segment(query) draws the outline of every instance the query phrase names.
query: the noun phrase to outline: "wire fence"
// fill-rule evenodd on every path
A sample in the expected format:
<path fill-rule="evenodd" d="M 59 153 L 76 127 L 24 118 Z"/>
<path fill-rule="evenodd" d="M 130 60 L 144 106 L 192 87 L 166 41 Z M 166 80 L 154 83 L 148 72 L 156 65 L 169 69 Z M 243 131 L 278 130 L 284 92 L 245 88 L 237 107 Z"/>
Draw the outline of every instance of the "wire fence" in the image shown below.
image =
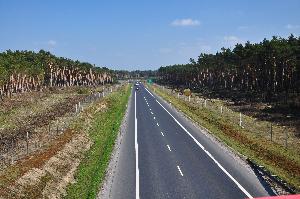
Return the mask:
<path fill-rule="evenodd" d="M 265 139 L 281 145 L 287 148 L 298 151 L 300 152 L 300 140 L 297 136 L 296 128 L 291 125 L 285 126 L 275 123 L 267 121 L 257 119 L 257 118 L 246 115 L 241 112 L 233 110 L 230 108 L 222 101 L 218 99 L 209 99 L 198 95 L 193 93 L 189 96 L 186 96 L 179 92 L 171 89 L 167 87 L 155 84 L 154 91 L 156 86 L 156 88 L 160 89 L 166 93 L 183 101 L 189 105 L 195 108 L 201 109 L 205 109 L 209 110 L 214 117 L 220 119 L 224 120 L 229 123 L 229 124 L 238 128 L 244 129 L 248 132 L 257 137 Z"/>
<path fill-rule="evenodd" d="M 103 88 L 103 92 L 96 92 L 87 96 L 81 101 L 75 104 L 71 112 L 65 113 L 65 115 L 60 117 L 54 118 L 56 119 L 48 122 L 50 123 L 42 127 L 38 127 L 32 130 L 20 133 L 14 136 L 8 136 L 5 138 L 0 139 L 0 171 L 7 167 L 14 164 L 19 160 L 29 155 L 39 151 L 48 146 L 51 142 L 51 141 L 56 139 L 63 134 L 65 130 L 69 128 L 72 121 L 86 108 L 93 102 L 97 101 L 99 99 L 104 97 L 110 93 L 119 89 L 120 85 L 115 85 L 108 88 Z"/>

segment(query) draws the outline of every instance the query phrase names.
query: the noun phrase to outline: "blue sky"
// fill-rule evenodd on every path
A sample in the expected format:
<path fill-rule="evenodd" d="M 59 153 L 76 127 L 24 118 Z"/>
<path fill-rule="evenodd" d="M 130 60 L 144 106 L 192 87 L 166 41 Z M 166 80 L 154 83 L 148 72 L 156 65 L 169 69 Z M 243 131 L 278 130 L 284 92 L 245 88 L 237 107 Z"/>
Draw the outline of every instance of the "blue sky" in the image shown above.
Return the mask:
<path fill-rule="evenodd" d="M 0 52 L 8 49 L 17 50 L 34 50 L 45 49 L 56 55 L 90 62 L 99 66 L 106 66 L 113 69 L 141 70 L 150 69 L 156 69 L 161 66 L 165 65 L 187 63 L 191 57 L 196 58 L 202 52 L 214 53 L 222 47 L 232 47 L 235 43 L 249 41 L 258 42 L 265 38 L 270 38 L 274 35 L 285 37 L 292 33 L 299 37 L 300 29 L 300 0 L 294 0 L 205 0 L 153 0 L 149 1 L 135 0 L 97 0 L 53 0 L 49 1 L 31 0 L 0 0 Z"/>

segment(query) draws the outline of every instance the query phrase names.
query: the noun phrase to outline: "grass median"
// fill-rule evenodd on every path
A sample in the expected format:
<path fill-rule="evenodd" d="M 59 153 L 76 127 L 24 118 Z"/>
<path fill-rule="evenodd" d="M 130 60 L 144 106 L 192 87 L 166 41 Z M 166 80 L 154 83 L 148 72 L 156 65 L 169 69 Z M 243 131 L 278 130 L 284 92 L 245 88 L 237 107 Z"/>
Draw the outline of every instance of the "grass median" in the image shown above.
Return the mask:
<path fill-rule="evenodd" d="M 100 185 L 104 178 L 106 169 L 107 168 L 114 145 L 124 114 L 126 110 L 126 105 L 128 101 L 130 93 L 130 86 L 128 85 L 119 92 L 114 93 L 107 97 L 106 102 L 106 112 L 99 112 L 96 116 L 89 131 L 89 136 L 93 143 L 90 149 L 86 153 L 84 158 L 81 162 L 75 176 L 76 183 L 70 185 L 67 190 L 67 196 L 64 198 L 96 198 Z"/>
<path fill-rule="evenodd" d="M 298 192 L 300 191 L 300 155 L 291 149 L 286 149 L 281 145 L 275 143 L 268 140 L 257 137 L 249 132 L 245 129 L 241 128 L 237 125 L 233 125 L 218 114 L 215 113 L 206 108 L 200 107 L 194 107 L 186 102 L 175 97 L 167 93 L 158 87 L 155 87 L 155 93 L 162 97 L 165 100 L 172 103 L 172 105 L 181 111 L 187 116 L 197 123 L 206 128 L 213 134 L 233 149 L 246 156 L 257 163 L 264 166 L 273 173 L 277 175 L 289 183 L 290 185 L 295 187 Z M 149 87 L 154 91 L 154 85 Z"/>

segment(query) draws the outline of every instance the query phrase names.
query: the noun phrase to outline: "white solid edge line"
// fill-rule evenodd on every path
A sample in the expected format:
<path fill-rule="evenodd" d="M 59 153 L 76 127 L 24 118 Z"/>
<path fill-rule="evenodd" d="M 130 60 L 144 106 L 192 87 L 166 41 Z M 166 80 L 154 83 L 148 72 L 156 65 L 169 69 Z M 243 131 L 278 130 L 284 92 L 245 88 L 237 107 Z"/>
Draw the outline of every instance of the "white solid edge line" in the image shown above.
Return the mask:
<path fill-rule="evenodd" d="M 178 169 L 181 175 L 182 177 L 183 175 L 183 174 L 179 166 L 177 166 Z"/>
<path fill-rule="evenodd" d="M 139 175 L 138 160 L 138 149 L 137 134 L 137 125 L 136 110 L 136 91 L 135 93 L 135 144 L 136 160 L 136 199 L 139 199 Z"/>
<path fill-rule="evenodd" d="M 232 180 L 245 195 L 250 198 L 253 198 L 253 195 L 252 197 L 240 183 L 231 176 L 223 166 L 207 151 L 202 144 L 200 144 L 198 140 L 192 135 L 190 133 L 173 115 L 157 100 L 155 101 L 169 114 L 182 129 L 190 136 L 203 151 L 211 158 L 224 173 Z"/>
<path fill-rule="evenodd" d="M 144 87 L 146 90 L 151 96 L 155 98 L 153 94 L 145 87 Z"/>

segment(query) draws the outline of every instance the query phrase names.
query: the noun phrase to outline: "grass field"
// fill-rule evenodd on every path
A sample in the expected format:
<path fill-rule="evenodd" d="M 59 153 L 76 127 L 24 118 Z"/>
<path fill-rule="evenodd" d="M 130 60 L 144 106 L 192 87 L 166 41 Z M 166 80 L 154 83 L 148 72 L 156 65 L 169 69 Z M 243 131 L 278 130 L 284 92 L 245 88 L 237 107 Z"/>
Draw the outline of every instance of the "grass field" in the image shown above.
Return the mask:
<path fill-rule="evenodd" d="M 153 91 L 167 101 L 172 103 L 172 105 L 196 122 L 210 131 L 214 135 L 238 152 L 246 156 L 257 163 L 264 166 L 269 170 L 283 179 L 296 188 L 299 193 L 300 187 L 300 155 L 297 149 L 286 148 L 282 145 L 251 133 L 247 128 L 241 128 L 238 124 L 238 122 L 234 123 L 221 115 L 218 111 L 212 111 L 208 108 L 201 106 L 196 106 L 169 93 L 157 86 L 149 86 Z"/>
<path fill-rule="evenodd" d="M 89 132 L 89 136 L 93 143 L 90 149 L 85 153 L 85 157 L 80 164 L 75 176 L 76 183 L 73 184 L 68 187 L 67 194 L 66 198 L 95 198 L 98 192 L 101 183 L 105 175 L 105 171 L 109 162 L 111 153 L 113 149 L 114 143 L 118 133 L 121 122 L 123 118 L 130 93 L 130 87 L 128 86 L 120 92 L 110 95 L 106 101 L 107 111 L 103 113 L 96 115 Z"/>
<path fill-rule="evenodd" d="M 81 199 L 81 195 L 88 197 L 96 194 L 105 172 L 107 161 L 108 163 L 110 155 L 126 106 L 130 89 L 128 85 L 120 86 L 116 85 L 113 93 L 107 92 L 106 96 L 81 104 L 85 108 L 78 113 L 69 115 L 70 120 L 66 128 L 47 141 L 46 145 L 29 154 L 24 156 L 10 165 L 0 170 L 0 196 L 4 198 L 60 198 L 66 195 L 66 191 L 68 186 L 68 198 L 73 198 L 77 196 Z M 5 111 L 14 110 L 18 112 L 21 109 L 31 109 L 28 107 L 35 106 L 30 102 L 20 101 L 20 98 L 25 96 L 18 96 L 18 104 L 10 101 L 11 107 Z M 50 94 L 41 93 L 42 97 L 41 102 L 58 94 Z M 64 99 L 60 97 L 56 101 L 55 106 L 59 106 Z M 77 88 L 75 91 L 71 91 L 65 95 L 78 95 Z M 47 129 L 41 129 L 42 134 L 49 134 Z M 82 95 L 81 89 L 90 90 L 90 88 L 81 88 L 79 95 Z M 42 110 L 43 108 L 36 107 L 35 110 Z M 9 116 L 4 114 L 5 118 L 10 118 Z M 35 140 L 34 136 L 31 140 Z M 77 183 L 70 185 L 76 181 Z"/>

